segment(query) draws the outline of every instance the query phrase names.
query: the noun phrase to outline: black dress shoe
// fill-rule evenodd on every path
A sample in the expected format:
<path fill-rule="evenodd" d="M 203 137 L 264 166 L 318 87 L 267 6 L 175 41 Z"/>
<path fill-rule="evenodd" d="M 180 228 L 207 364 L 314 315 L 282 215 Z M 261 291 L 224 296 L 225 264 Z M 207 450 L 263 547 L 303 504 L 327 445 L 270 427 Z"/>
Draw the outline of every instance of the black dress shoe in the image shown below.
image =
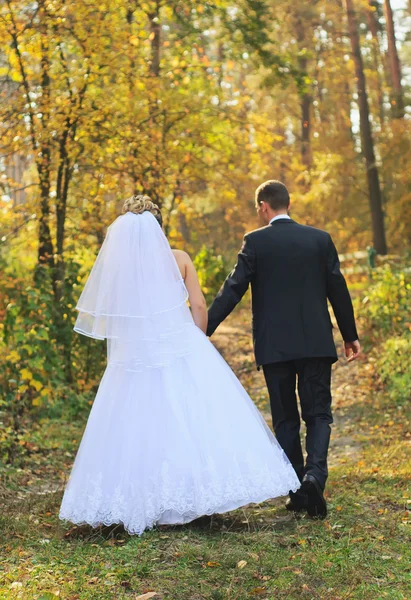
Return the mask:
<path fill-rule="evenodd" d="M 307 495 L 307 511 L 310 516 L 315 518 L 324 519 L 327 515 L 327 505 L 323 494 L 323 490 L 314 476 L 306 474 L 303 479 L 301 487 L 301 491 Z"/>
<path fill-rule="evenodd" d="M 307 510 L 308 500 L 307 496 L 299 490 L 296 492 L 290 492 L 289 498 L 286 502 L 285 506 L 288 511 L 297 512 L 302 512 Z"/>
<path fill-rule="evenodd" d="M 306 509 L 305 507 L 294 503 L 292 499 L 290 498 L 286 500 L 285 506 L 286 510 L 291 511 L 289 512 L 294 512 L 296 513 L 305 511 Z"/>

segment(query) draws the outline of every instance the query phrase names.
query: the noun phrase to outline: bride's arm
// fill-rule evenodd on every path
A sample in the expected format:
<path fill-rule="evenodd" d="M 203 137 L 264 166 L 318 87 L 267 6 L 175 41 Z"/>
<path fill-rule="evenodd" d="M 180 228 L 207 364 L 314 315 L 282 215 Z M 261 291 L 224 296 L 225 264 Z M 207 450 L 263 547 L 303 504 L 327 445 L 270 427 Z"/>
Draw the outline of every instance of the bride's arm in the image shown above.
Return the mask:
<path fill-rule="evenodd" d="M 208 319 L 206 302 L 200 286 L 196 270 L 188 254 L 185 253 L 185 277 L 184 275 L 185 284 L 189 294 L 189 300 L 192 314 L 195 324 L 206 334 Z"/>

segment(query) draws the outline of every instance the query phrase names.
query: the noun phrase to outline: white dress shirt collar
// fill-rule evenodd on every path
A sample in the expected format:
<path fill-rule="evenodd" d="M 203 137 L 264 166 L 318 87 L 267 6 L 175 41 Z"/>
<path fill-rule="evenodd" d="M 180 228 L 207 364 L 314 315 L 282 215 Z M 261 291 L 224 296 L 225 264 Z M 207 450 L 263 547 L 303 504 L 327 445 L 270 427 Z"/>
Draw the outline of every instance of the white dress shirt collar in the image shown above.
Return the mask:
<path fill-rule="evenodd" d="M 271 219 L 269 224 L 271 224 L 275 221 L 279 219 L 291 219 L 291 217 L 287 214 L 279 214 L 281 215 L 277 215 Z"/>

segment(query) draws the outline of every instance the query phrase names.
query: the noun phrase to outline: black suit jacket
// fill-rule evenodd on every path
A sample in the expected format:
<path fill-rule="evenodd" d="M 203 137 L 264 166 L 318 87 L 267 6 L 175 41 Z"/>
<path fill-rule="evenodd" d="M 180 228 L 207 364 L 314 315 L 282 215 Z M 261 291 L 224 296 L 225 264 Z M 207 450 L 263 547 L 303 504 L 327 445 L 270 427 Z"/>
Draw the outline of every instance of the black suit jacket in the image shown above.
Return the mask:
<path fill-rule="evenodd" d="M 271 363 L 311 357 L 330 357 L 335 363 L 337 355 L 332 333 L 332 325 L 327 304 L 327 297 L 331 304 L 340 330 L 344 340 L 349 343 L 358 339 L 350 294 L 341 271 L 337 252 L 330 235 L 323 231 L 299 224 L 292 220 L 284 218 L 276 220 L 272 224 L 246 235 L 234 270 L 230 273 L 209 310 L 207 335 L 211 335 L 222 321 L 229 315 L 251 284 L 252 296 L 253 338 L 256 361 L 258 366 Z"/>

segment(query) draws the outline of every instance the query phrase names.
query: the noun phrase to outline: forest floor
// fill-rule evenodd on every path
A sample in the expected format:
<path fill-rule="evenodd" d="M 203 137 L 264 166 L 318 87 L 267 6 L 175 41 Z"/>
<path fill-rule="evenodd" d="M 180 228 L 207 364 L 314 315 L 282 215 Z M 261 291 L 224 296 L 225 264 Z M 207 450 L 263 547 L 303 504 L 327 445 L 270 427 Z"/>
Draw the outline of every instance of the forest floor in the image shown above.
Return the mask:
<path fill-rule="evenodd" d="M 314 521 L 305 516 L 296 518 L 284 509 L 284 498 L 195 522 L 186 526 L 156 529 L 139 537 L 127 535 L 120 527 L 94 530 L 88 527 L 72 527 L 59 521 L 57 515 L 64 485 L 84 427 L 84 419 L 77 423 L 45 418 L 31 428 L 24 443 L 28 454 L 21 468 L 11 467 L 3 470 L 0 488 L 0 598 L 87 600 L 153 599 L 158 600 L 247 600 L 378 599 L 411 600 L 411 546 L 410 542 L 411 504 L 411 430 L 405 414 L 386 397 L 376 378 L 372 361 L 365 355 L 357 362 L 348 366 L 342 358 L 334 368 L 333 387 L 334 418 L 327 498 L 330 514 L 325 521 Z M 219 329 L 213 339 L 270 423 L 268 401 L 262 373 L 256 371 L 253 360 L 248 310 L 240 307 Z"/>

